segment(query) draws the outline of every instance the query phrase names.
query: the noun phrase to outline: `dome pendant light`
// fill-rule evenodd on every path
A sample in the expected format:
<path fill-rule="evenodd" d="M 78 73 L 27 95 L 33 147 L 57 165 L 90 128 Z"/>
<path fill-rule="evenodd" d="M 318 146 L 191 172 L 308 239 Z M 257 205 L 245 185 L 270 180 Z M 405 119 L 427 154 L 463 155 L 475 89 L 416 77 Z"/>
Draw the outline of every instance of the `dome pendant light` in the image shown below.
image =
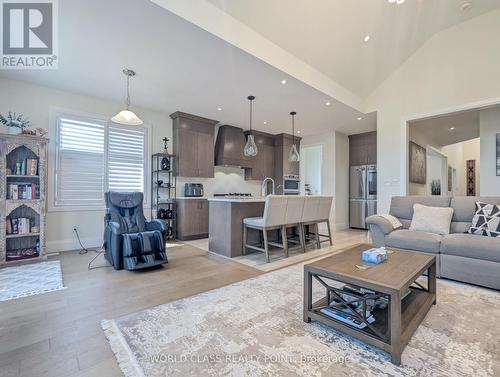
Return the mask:
<path fill-rule="evenodd" d="M 249 115 L 250 113 L 249 119 L 250 131 L 247 137 L 247 141 L 244 148 L 244 155 L 247 157 L 253 157 L 257 155 L 258 153 L 258 149 L 256 144 L 254 140 L 254 136 L 251 134 L 252 128 L 252 122 L 253 104 L 253 100 L 255 100 L 255 96 L 249 96 L 247 97 L 250 102 L 250 110 Z"/>
<path fill-rule="evenodd" d="M 296 162 L 300 161 L 300 156 L 297 149 L 295 142 L 295 118 L 296 112 L 290 112 L 290 114 L 292 118 L 292 132 L 293 138 L 292 145 L 289 152 L 288 161 L 292 162 Z"/>
<path fill-rule="evenodd" d="M 133 112 L 129 110 L 130 104 L 129 81 L 131 77 L 135 76 L 135 72 L 133 70 L 125 69 L 123 71 L 127 78 L 127 90 L 126 105 L 126 109 L 121 111 L 111 119 L 115 123 L 126 125 L 142 125 L 143 121 Z"/>

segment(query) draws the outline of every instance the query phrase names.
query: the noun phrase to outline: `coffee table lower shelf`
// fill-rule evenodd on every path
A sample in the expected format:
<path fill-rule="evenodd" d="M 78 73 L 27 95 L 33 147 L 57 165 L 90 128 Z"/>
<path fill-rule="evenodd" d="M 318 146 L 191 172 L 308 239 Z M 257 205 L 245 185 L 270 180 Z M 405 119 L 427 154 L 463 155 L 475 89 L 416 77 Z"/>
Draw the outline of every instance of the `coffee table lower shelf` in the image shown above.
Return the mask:
<path fill-rule="evenodd" d="M 380 348 L 387 352 L 392 353 L 393 349 L 390 340 L 390 327 L 388 322 L 389 314 L 389 309 L 377 310 L 373 312 L 376 320 L 372 325 L 381 333 L 386 336 L 384 340 L 367 327 L 360 329 L 340 321 L 320 312 L 320 310 L 315 308 L 326 306 L 326 296 L 312 304 L 312 309 L 307 311 L 308 318 L 325 324 L 346 334 L 354 337 L 366 343 Z M 426 291 L 411 288 L 412 292 L 401 301 L 401 340 L 398 346 L 403 348 L 409 341 L 414 332 L 426 315 L 430 308 L 434 304 L 436 297 L 434 293 L 430 293 Z"/>

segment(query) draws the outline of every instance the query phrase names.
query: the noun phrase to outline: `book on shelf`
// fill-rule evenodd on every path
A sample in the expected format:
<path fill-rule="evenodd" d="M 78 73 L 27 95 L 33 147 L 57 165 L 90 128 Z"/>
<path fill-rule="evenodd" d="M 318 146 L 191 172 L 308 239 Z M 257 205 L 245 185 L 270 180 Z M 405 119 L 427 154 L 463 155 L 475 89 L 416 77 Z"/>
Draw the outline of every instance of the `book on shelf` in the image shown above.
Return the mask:
<path fill-rule="evenodd" d="M 32 176 L 36 176 L 37 175 L 38 165 L 38 160 L 36 159 L 27 159 L 26 162 L 26 175 Z"/>
<path fill-rule="evenodd" d="M 12 224 L 11 225 L 10 229 L 11 233 L 9 233 L 9 231 L 7 228 L 7 234 L 12 234 L 14 235 L 19 234 L 29 234 L 31 231 L 31 222 L 29 218 L 12 218 L 14 219 L 9 219 L 8 223 Z"/>
<path fill-rule="evenodd" d="M 9 184 L 8 193 L 8 199 L 15 200 L 26 200 L 39 199 L 40 191 L 39 184 L 31 183 L 19 183 L 15 184 Z"/>

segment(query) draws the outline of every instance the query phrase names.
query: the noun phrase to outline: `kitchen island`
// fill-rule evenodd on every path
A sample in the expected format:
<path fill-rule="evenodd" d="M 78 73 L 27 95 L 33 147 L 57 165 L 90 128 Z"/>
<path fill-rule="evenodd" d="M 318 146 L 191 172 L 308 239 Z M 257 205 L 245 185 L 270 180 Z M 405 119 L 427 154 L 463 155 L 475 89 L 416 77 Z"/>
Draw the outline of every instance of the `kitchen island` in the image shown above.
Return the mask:
<path fill-rule="evenodd" d="M 243 225 L 243 219 L 249 217 L 262 217 L 264 212 L 265 198 L 257 198 L 253 197 L 245 198 L 238 198 L 217 197 L 213 198 L 208 198 L 209 204 L 209 251 L 228 257 L 236 257 L 242 255 Z M 249 232 L 249 243 L 255 243 L 259 242 L 259 237 L 257 232 Z"/>

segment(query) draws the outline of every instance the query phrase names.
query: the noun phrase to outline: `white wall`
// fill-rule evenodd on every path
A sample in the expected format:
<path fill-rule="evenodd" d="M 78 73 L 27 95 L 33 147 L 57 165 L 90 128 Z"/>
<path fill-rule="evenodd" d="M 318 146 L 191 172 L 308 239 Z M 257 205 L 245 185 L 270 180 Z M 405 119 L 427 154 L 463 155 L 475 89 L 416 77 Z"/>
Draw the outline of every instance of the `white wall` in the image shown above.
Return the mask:
<path fill-rule="evenodd" d="M 304 186 L 308 184 L 312 195 L 322 195 L 322 189 L 321 185 L 322 179 L 322 159 L 323 149 L 322 145 L 316 145 L 314 146 L 309 146 L 303 147 L 301 157 L 304 161 L 304 174 L 302 175 L 304 178 Z"/>
<path fill-rule="evenodd" d="M 500 107 L 483 110 L 480 113 L 480 117 L 481 153 L 481 176 L 480 180 L 481 190 L 481 195 L 486 196 L 500 196 L 500 176 L 496 176 L 496 134 L 500 132 Z"/>
<path fill-rule="evenodd" d="M 50 115 L 56 108 L 108 118 L 114 115 L 123 108 L 123 104 L 103 99 L 85 96 L 19 81 L 0 79 L 0 113 L 11 111 L 22 113 L 32 121 L 34 129 L 39 127 L 49 129 L 49 167 L 54 166 L 54 155 L 55 124 L 51 123 Z M 80 211 L 60 211 L 47 213 L 47 251 L 51 252 L 63 250 L 79 249 L 72 227 L 77 227 L 85 246 L 92 247 L 100 246 L 102 242 L 104 210 L 91 211 L 87 210 Z M 242 169 L 217 168 L 215 178 L 211 179 L 205 179 L 179 178 L 178 195 L 183 195 L 183 181 L 204 182 L 207 195 L 211 195 L 216 192 L 227 192 L 232 191 L 249 192 L 255 195 L 260 194 L 260 182 L 244 181 Z M 179 109 L 165 109 L 164 113 L 138 108 L 133 109 L 151 128 L 151 148 L 153 153 L 164 150 L 162 138 L 166 136 L 172 139 L 172 124 L 169 114 Z M 48 190 L 54 190 L 52 169 L 49 175 Z M 149 216 L 149 208 L 144 211 Z"/>
<path fill-rule="evenodd" d="M 345 229 L 349 228 L 349 140 L 347 135 L 337 132 L 336 131 L 335 136 L 335 189 L 336 199 L 335 225 L 336 229 Z"/>
<path fill-rule="evenodd" d="M 367 100 L 367 111 L 377 111 L 378 171 L 379 212 L 388 212 L 392 195 L 406 195 L 406 176 L 407 168 L 406 147 L 407 143 L 406 120 L 410 118 L 421 118 L 426 114 L 432 115 L 445 109 L 454 110 L 465 105 L 489 100 L 493 101 L 500 96 L 500 40 L 500 10 L 496 10 L 452 27 L 437 34 L 426 43 L 373 92 Z M 489 167 L 483 166 L 483 171 Z"/>
<path fill-rule="evenodd" d="M 347 228 L 349 215 L 348 208 L 348 171 L 349 157 L 348 140 L 347 136 L 340 133 L 331 131 L 326 133 L 308 136 L 303 137 L 301 141 L 301 154 L 304 147 L 310 146 L 321 145 L 323 149 L 322 158 L 322 195 L 333 195 L 334 201 L 330 220 L 336 230 Z M 302 158 L 300 164 L 301 177 L 301 181 L 305 182 L 303 177 L 305 166 Z"/>

